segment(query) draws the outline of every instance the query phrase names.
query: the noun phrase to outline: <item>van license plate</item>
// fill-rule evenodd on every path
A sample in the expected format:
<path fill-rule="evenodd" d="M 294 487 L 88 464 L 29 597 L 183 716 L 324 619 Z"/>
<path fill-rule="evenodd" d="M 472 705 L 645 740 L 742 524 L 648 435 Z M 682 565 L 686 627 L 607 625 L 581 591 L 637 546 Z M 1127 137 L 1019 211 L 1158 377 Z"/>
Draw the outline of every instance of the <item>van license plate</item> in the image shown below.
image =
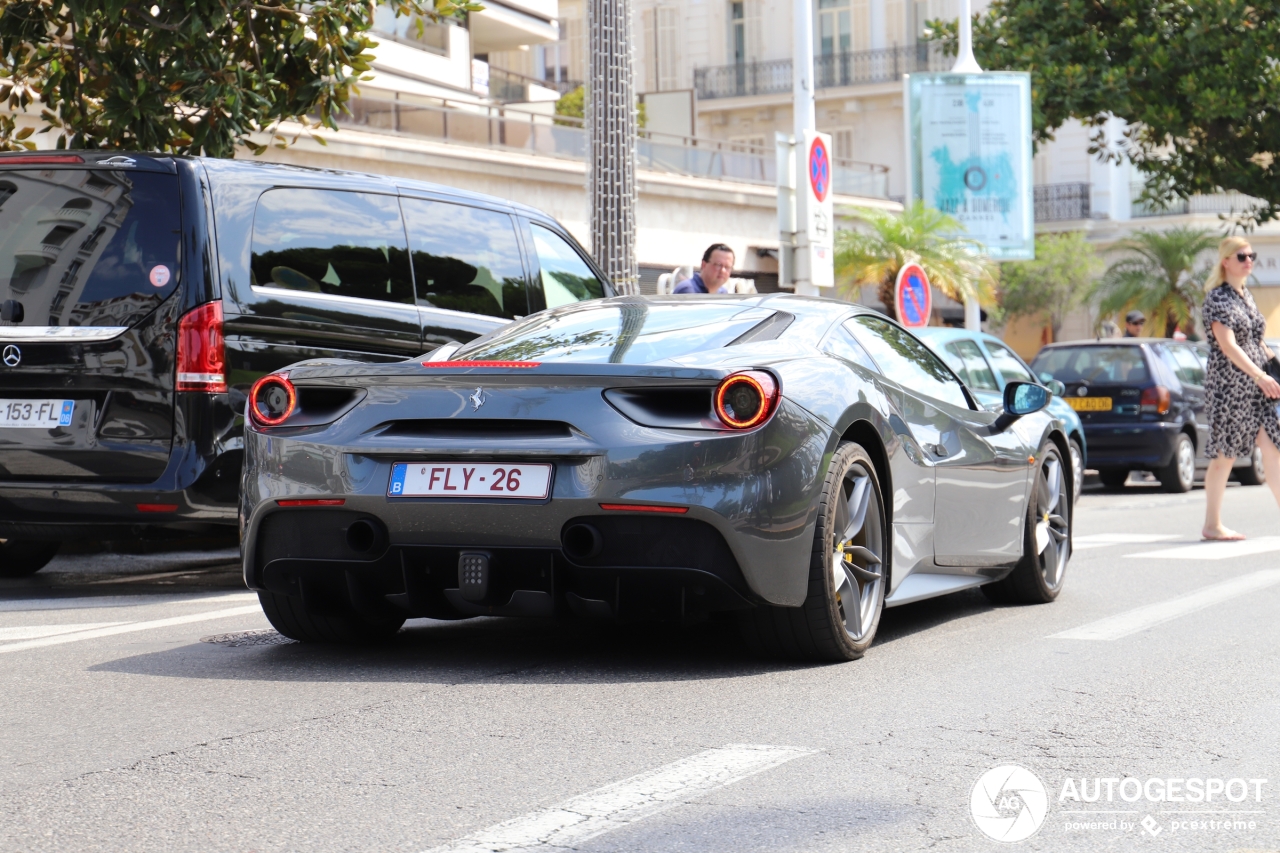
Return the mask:
<path fill-rule="evenodd" d="M 396 463 L 393 467 L 388 489 L 388 497 L 446 497 L 543 499 L 548 496 L 552 465 L 532 463 Z"/>
<path fill-rule="evenodd" d="M 1113 406 L 1113 401 L 1111 397 L 1067 397 L 1064 398 L 1073 409 L 1078 412 L 1110 411 Z"/>
<path fill-rule="evenodd" d="M 0 428 L 37 428 L 50 429 L 69 426 L 72 422 L 75 405 L 75 400 L 34 399 L 0 399 Z"/>

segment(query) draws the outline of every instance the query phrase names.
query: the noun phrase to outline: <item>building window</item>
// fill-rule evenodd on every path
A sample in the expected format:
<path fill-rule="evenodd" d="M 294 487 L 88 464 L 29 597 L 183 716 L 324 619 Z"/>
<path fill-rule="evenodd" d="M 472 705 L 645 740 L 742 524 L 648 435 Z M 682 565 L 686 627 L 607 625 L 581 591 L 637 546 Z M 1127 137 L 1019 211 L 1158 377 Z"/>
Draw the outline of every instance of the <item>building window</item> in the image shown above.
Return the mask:
<path fill-rule="evenodd" d="M 854 130 L 845 128 L 847 129 L 836 129 L 832 131 L 834 157 L 839 160 L 854 160 Z"/>
<path fill-rule="evenodd" d="M 818 55 L 828 56 L 850 52 L 852 46 L 851 18 L 850 0 L 818 0 Z"/>
<path fill-rule="evenodd" d="M 742 64 L 746 62 L 746 39 L 745 2 L 731 2 L 731 9 L 731 48 L 735 64 Z"/>
<path fill-rule="evenodd" d="M 642 12 L 644 54 L 642 66 L 644 91 L 650 92 L 675 90 L 679 88 L 679 8 L 672 6 L 660 6 Z"/>

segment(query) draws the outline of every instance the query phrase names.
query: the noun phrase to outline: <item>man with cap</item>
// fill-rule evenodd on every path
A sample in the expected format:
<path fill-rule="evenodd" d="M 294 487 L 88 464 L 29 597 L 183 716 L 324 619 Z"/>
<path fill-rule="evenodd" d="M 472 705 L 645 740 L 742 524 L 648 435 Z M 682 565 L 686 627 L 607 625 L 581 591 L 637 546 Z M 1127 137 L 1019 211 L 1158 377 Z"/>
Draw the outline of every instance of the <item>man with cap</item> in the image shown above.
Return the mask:
<path fill-rule="evenodd" d="M 1141 311 L 1133 310 L 1126 315 L 1124 337 L 1141 337 L 1146 320 L 1145 316 Z"/>

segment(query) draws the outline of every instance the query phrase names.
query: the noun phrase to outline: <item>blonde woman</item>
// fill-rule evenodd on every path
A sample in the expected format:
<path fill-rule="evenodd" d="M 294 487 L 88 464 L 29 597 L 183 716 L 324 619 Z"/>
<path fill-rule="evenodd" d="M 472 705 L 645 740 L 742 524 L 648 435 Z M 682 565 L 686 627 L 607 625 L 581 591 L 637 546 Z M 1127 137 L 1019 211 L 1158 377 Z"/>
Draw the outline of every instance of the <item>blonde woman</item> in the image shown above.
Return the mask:
<path fill-rule="evenodd" d="M 1210 463 L 1205 477 L 1206 517 L 1202 535 L 1204 540 L 1240 540 L 1246 537 L 1222 525 L 1220 514 L 1226 483 L 1236 457 L 1251 455 L 1255 442 L 1261 451 L 1268 484 L 1280 505 L 1280 422 L 1275 403 L 1280 397 L 1280 385 L 1263 368 L 1274 355 L 1263 341 L 1266 322 L 1245 285 L 1258 255 L 1243 237 L 1228 237 L 1219 244 L 1219 262 L 1207 281 L 1203 317 L 1210 349 L 1205 388 L 1211 435 L 1205 451 Z"/>

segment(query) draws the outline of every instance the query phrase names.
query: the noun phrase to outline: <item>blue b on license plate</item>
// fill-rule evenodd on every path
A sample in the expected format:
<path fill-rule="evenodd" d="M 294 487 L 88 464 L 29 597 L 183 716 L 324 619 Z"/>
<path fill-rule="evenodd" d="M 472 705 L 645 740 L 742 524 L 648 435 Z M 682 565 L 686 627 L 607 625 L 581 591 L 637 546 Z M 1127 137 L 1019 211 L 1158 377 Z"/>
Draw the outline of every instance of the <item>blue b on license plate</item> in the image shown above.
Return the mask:
<path fill-rule="evenodd" d="M 543 463 L 396 463 L 393 467 L 388 489 L 388 497 L 447 497 L 543 499 L 548 497 L 552 465 Z"/>

